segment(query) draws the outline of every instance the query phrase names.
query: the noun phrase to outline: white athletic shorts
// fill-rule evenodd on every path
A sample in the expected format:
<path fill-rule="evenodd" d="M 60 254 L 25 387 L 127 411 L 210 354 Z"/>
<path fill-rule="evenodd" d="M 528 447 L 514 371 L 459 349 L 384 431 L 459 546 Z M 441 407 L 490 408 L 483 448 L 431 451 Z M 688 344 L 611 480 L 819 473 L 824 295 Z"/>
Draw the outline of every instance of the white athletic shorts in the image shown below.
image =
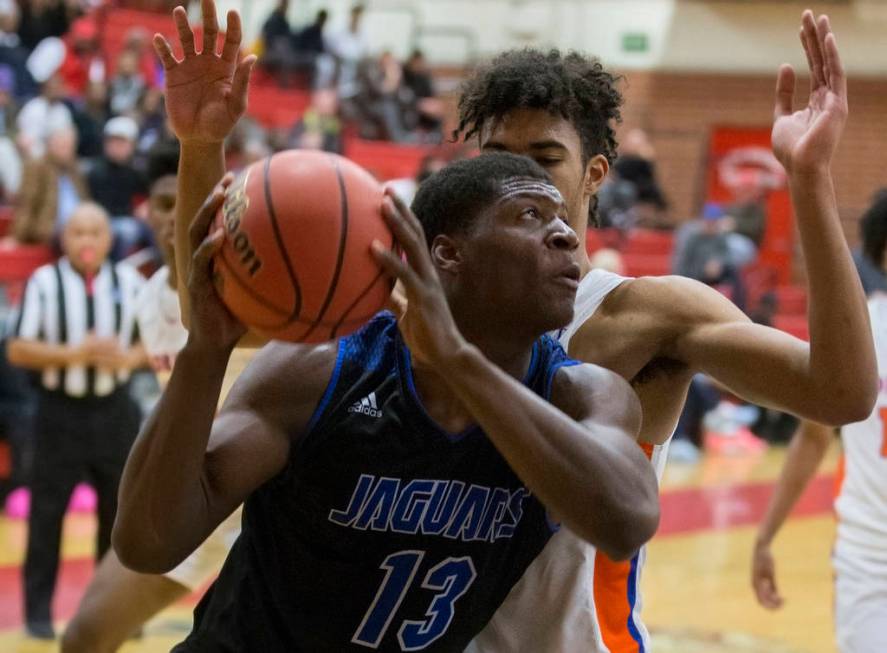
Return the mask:
<path fill-rule="evenodd" d="M 835 625 L 837 645 L 841 653 L 887 653 L 887 570 L 882 563 L 877 564 L 860 558 L 849 559 L 845 556 L 835 556 L 833 560 L 835 571 Z"/>
<path fill-rule="evenodd" d="M 206 540 L 187 558 L 164 576 L 192 591 L 202 588 L 204 584 L 219 572 L 230 550 L 240 533 L 242 507 L 240 507 L 220 524 Z"/>

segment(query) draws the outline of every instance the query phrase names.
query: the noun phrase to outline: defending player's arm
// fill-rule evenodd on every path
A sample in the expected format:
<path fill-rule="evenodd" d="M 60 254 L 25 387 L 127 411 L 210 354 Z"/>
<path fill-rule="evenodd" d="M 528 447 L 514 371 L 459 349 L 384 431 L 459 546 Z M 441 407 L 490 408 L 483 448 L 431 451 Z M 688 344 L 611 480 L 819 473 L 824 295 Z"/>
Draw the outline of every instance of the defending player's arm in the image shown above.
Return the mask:
<path fill-rule="evenodd" d="M 189 232 L 191 222 L 204 201 L 225 173 L 224 141 L 246 109 L 249 76 L 256 57 L 249 56 L 238 62 L 242 35 L 240 15 L 235 11 L 228 11 L 225 39 L 221 54 L 215 53 L 219 28 L 214 0 L 201 0 L 204 35 L 200 54 L 196 50 L 195 38 L 183 7 L 177 7 L 173 12 L 184 57 L 180 62 L 174 57 L 171 45 L 159 34 L 154 37 L 155 49 L 164 66 L 166 79 L 166 105 L 172 127 L 181 144 L 181 152 L 175 214 L 175 266 L 184 273 L 178 275 L 183 321 L 187 327 L 190 323 L 189 299 L 185 282 L 192 253 Z"/>
<path fill-rule="evenodd" d="M 188 343 L 179 355 L 167 388 L 131 450 L 121 481 L 118 513 L 113 532 L 114 549 L 125 565 L 143 573 L 164 573 L 183 560 L 256 488 L 282 471 L 288 459 L 291 438 L 307 423 L 331 375 L 336 353 L 334 346 L 304 347 L 274 344 L 259 353 L 235 385 L 218 418 L 213 421 L 230 352 L 245 330 L 224 307 L 212 286 L 209 269 L 210 259 L 221 243 L 221 230 L 201 240 L 223 199 L 224 189 L 221 184 L 199 212 L 192 226 L 192 247 L 195 251 L 188 282 L 193 318 Z"/>
<path fill-rule="evenodd" d="M 789 187 L 797 216 L 809 284 L 810 345 L 775 330 L 752 324 L 738 309 L 709 288 L 693 282 L 642 280 L 646 298 L 671 320 L 675 335 L 667 354 L 713 376 L 742 397 L 826 424 L 839 425 L 864 419 L 872 410 L 877 390 L 875 358 L 865 298 L 841 228 L 830 170 L 831 159 L 842 133 L 847 113 L 846 82 L 837 48 L 826 17 L 820 17 L 818 25 L 808 10 L 803 16 L 802 41 L 810 63 L 811 91 L 808 105 L 803 111 L 791 112 L 795 78 L 791 66 L 784 65 L 779 71 L 773 140 L 774 151 L 788 173 Z"/>
<path fill-rule="evenodd" d="M 379 244 L 375 244 L 374 253 L 387 272 L 403 282 L 409 307 L 399 327 L 416 363 L 432 366 L 443 378 L 519 476 L 554 515 L 581 536 L 617 560 L 629 557 L 655 532 L 659 516 L 656 480 L 652 468 L 635 441 L 640 425 L 640 403 L 631 388 L 613 373 L 591 365 L 559 370 L 555 378 L 552 399 L 557 405 L 547 402 L 484 357 L 482 353 L 460 335 L 427 248 L 422 227 L 406 206 L 389 192 L 382 211 L 407 256 L 408 264 Z"/>
<path fill-rule="evenodd" d="M 834 433 L 833 428 L 810 422 L 804 421 L 790 443 L 780 477 L 776 485 L 756 537 L 752 560 L 752 585 L 759 603 L 766 608 L 775 609 L 781 607 L 783 600 L 777 588 L 775 566 L 771 550 L 772 542 L 819 467 L 833 439 Z"/>

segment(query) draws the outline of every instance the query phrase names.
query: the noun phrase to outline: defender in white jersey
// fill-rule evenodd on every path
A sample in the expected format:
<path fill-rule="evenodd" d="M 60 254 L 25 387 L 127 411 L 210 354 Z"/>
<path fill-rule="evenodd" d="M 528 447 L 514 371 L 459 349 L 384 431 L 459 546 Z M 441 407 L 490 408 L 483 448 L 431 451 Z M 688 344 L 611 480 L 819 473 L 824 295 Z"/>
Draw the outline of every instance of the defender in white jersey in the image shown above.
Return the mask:
<path fill-rule="evenodd" d="M 795 77 L 789 65 L 779 69 L 772 148 L 786 170 L 800 230 L 810 288 L 810 345 L 773 329 L 754 324 L 727 300 L 706 286 L 678 277 L 623 279 L 592 271 L 585 251 L 577 252 L 586 277 L 580 287 L 574 324 L 561 337 L 572 357 L 612 369 L 630 381 L 641 399 L 644 415 L 640 443 L 660 469 L 665 456 L 662 447 L 673 433 L 692 375 L 706 372 L 742 398 L 835 425 L 855 421 L 868 414 L 874 401 L 875 366 L 865 302 L 840 226 L 829 166 L 846 118 L 846 85 L 835 41 L 826 16 L 816 20 L 809 11 L 803 14 L 801 35 L 813 82 L 808 104 L 796 113 L 792 107 Z M 619 119 L 620 96 L 614 79 L 597 61 L 578 54 L 521 50 L 502 54 L 467 81 L 460 102 L 460 132 L 468 139 L 476 137 L 482 151 L 507 151 L 532 157 L 547 169 L 568 202 L 572 227 L 584 238 L 589 215 L 594 222 L 594 199 L 616 154 L 613 123 Z M 552 541 L 474 643 L 471 653 L 531 650 L 634 653 L 649 650 L 646 631 L 639 619 L 642 551 L 631 562 L 616 562 L 562 532 Z"/>
<path fill-rule="evenodd" d="M 835 574 L 835 626 L 837 643 L 841 653 L 881 653 L 887 650 L 887 423 L 887 295 L 875 291 L 868 303 L 880 376 L 878 398 L 875 408 L 865 420 L 841 428 L 842 457 L 839 466 L 835 506 L 837 533 L 832 558 Z M 752 584 L 760 604 L 773 610 L 782 605 L 782 598 L 777 588 L 775 566 L 771 551 L 772 541 L 819 466 L 833 439 L 833 429 L 807 421 L 801 427 L 789 446 L 782 473 L 759 531 L 752 559 Z M 880 269 L 884 270 L 884 254 L 887 241 L 887 195 L 874 204 L 863 219 L 864 254 Z"/>
<path fill-rule="evenodd" d="M 808 104 L 796 113 L 791 106 L 796 78 L 790 66 L 782 66 L 778 77 L 773 142 L 774 152 L 785 167 L 798 219 L 810 286 L 810 345 L 773 329 L 754 324 L 724 297 L 702 284 L 676 277 L 629 279 L 615 285 L 583 322 L 577 320 L 569 344 L 570 356 L 611 369 L 630 382 L 641 399 L 644 415 L 640 441 L 650 456 L 671 437 L 694 373 L 706 372 L 742 397 L 827 423 L 841 424 L 862 419 L 873 407 L 875 365 L 864 297 L 842 234 L 829 166 L 846 118 L 846 81 L 827 18 L 804 12 L 802 38 L 813 82 Z M 527 50 L 504 53 L 468 80 L 460 102 L 460 132 L 487 151 L 506 151 L 531 157 L 548 171 L 566 202 L 571 226 L 583 242 L 596 196 L 616 155 L 614 123 L 619 120 L 622 100 L 614 78 L 598 61 L 577 54 Z M 629 653 L 648 649 L 644 632 L 636 616 L 641 604 L 637 584 L 643 556 L 621 563 L 578 543 L 566 533 L 544 549 L 542 555 L 552 560 L 557 546 L 567 553 L 557 566 L 532 565 L 525 581 L 520 581 L 469 650 L 499 653 L 510 651 L 603 651 Z M 188 229 L 204 200 L 224 173 L 223 141 L 245 109 L 253 56 L 237 60 L 241 32 L 236 12 L 229 12 L 225 46 L 220 56 L 208 47 L 198 54 L 184 11 L 174 14 L 186 58 L 178 62 L 169 43 L 158 37 L 154 48 L 175 79 L 168 89 L 167 104 L 174 130 L 182 142 L 182 170 L 188 170 L 189 184 L 179 189 L 176 211 L 176 255 L 180 270 L 188 269 L 191 253 Z M 214 2 L 203 0 L 205 42 L 212 43 L 218 30 Z M 596 293 L 602 277 L 590 277 L 579 292 Z M 579 247 L 577 255 L 584 276 L 591 270 L 586 251 Z M 187 295 L 179 284 L 184 316 L 188 319 Z M 593 578 L 582 571 L 593 568 Z"/>

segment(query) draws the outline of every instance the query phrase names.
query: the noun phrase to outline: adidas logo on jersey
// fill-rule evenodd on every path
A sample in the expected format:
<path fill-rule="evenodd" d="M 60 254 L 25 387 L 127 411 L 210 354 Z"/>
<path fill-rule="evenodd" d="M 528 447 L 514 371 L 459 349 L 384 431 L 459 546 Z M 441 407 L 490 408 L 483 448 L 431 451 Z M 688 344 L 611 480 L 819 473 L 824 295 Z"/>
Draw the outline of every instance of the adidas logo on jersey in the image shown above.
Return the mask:
<path fill-rule="evenodd" d="M 348 410 L 349 413 L 360 413 L 371 417 L 378 418 L 382 417 L 382 411 L 378 409 L 375 392 L 371 392 L 369 395 L 354 403 Z"/>

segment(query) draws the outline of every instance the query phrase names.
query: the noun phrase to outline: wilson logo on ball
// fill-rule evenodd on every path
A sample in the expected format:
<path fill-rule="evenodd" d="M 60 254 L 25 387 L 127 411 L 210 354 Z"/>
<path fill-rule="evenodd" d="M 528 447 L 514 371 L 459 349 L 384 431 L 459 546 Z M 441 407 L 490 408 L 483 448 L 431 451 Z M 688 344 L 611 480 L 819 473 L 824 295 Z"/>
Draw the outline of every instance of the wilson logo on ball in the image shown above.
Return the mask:
<path fill-rule="evenodd" d="M 249 198 L 245 190 L 249 175 L 249 170 L 229 190 L 222 209 L 225 229 L 234 250 L 239 255 L 239 261 L 247 270 L 250 276 L 254 276 L 262 268 L 262 262 L 254 250 L 246 233 L 240 229 L 241 220 L 249 205 Z"/>

